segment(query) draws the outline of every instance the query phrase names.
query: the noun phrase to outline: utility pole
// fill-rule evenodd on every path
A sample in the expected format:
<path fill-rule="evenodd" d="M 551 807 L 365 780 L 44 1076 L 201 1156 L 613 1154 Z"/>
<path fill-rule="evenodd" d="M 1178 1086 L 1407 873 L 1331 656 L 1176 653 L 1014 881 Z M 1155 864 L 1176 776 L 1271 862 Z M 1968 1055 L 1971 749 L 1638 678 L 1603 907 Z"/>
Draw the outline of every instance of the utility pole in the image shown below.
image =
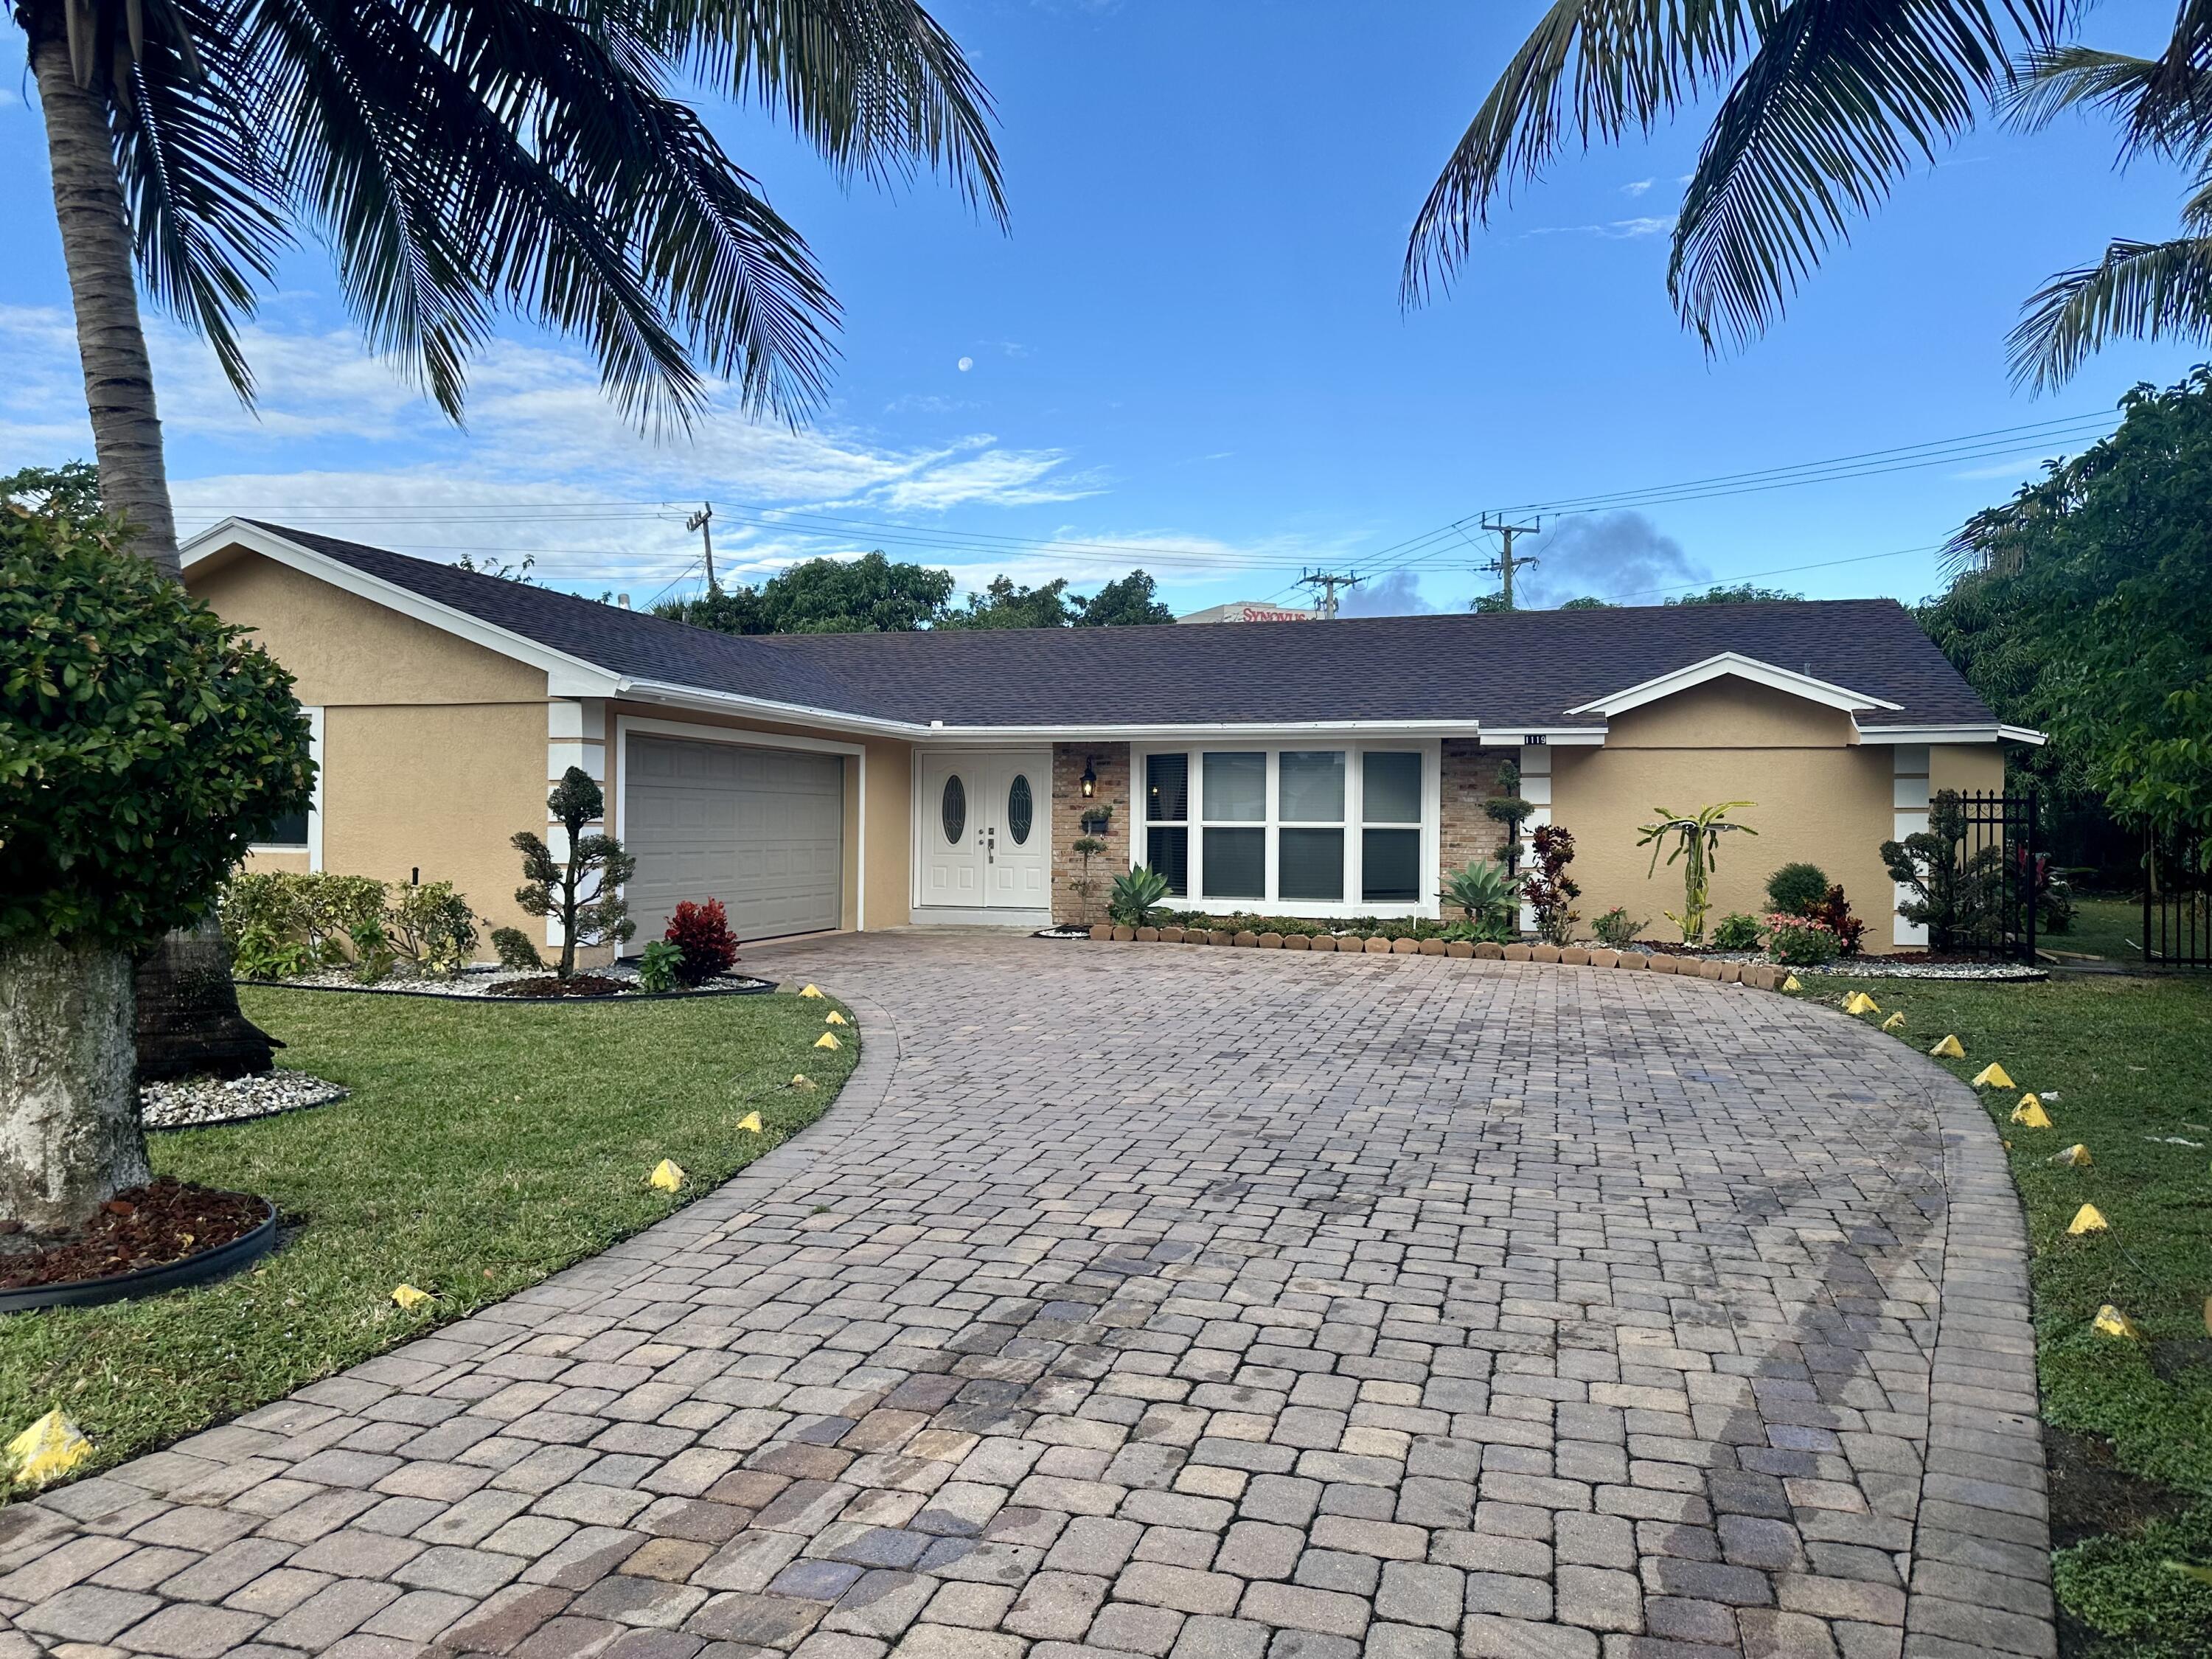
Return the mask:
<path fill-rule="evenodd" d="M 1540 562 L 1534 555 L 1516 558 L 1513 551 L 1515 537 L 1541 533 L 1541 516 L 1532 526 L 1509 525 L 1501 519 L 1494 524 L 1486 513 L 1480 520 L 1480 528 L 1500 534 L 1503 544 L 1499 556 L 1478 568 L 1500 574 L 1503 606 L 1509 611 L 1514 609 L 1514 583 L 1516 568 Z"/>
<path fill-rule="evenodd" d="M 717 591 L 714 574 L 711 536 L 711 521 L 713 515 L 711 502 L 702 503 L 702 509 L 690 516 L 686 524 L 687 530 L 697 530 L 702 534 L 707 588 L 709 593 Z"/>
<path fill-rule="evenodd" d="M 1322 620 L 1334 620 L 1338 611 L 1337 589 L 1358 585 L 1363 579 L 1356 574 L 1308 573 L 1302 575 L 1298 585 L 1322 588 L 1323 595 L 1321 606 Z"/>

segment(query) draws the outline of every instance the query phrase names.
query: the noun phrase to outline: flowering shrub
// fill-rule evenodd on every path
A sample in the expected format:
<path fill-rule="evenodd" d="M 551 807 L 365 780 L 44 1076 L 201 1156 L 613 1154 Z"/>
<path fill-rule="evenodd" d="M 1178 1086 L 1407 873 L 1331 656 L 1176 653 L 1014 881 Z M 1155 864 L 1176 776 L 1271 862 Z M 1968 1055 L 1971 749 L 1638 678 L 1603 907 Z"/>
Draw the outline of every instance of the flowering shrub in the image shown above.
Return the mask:
<path fill-rule="evenodd" d="M 1571 941 L 1574 924 L 1581 914 L 1571 907 L 1582 890 L 1565 870 L 1575 856 L 1575 839 L 1571 832 L 1557 825 L 1540 826 L 1532 837 L 1537 867 L 1523 878 L 1522 893 L 1534 915 L 1535 930 L 1545 943 L 1564 946 Z"/>
<path fill-rule="evenodd" d="M 1769 933 L 1769 948 L 1777 961 L 1790 967 L 1820 966 L 1834 960 L 1842 953 L 1842 941 L 1833 928 L 1811 917 L 1771 913 L 1764 921 Z"/>
<path fill-rule="evenodd" d="M 720 900 L 710 898 L 702 904 L 684 901 L 677 905 L 665 934 L 665 940 L 681 950 L 683 959 L 675 975 L 686 985 L 697 985 L 728 971 L 737 960 L 738 944 L 728 927 L 726 908 Z"/>

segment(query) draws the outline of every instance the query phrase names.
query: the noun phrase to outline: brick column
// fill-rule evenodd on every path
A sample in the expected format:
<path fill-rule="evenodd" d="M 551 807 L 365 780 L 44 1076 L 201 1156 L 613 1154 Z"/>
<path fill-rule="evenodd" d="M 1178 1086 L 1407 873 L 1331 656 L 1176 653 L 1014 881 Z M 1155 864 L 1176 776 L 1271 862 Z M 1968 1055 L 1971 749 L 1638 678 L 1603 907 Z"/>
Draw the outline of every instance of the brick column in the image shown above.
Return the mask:
<path fill-rule="evenodd" d="M 1079 820 L 1085 806 L 1111 806 L 1112 815 L 1106 830 L 1095 837 L 1106 842 L 1107 851 L 1091 859 L 1091 921 L 1103 921 L 1114 878 L 1130 868 L 1132 793 L 1130 787 L 1131 751 L 1127 743 L 1055 744 L 1052 780 L 1052 908 L 1054 923 L 1070 926 L 1084 921 L 1084 898 L 1073 884 L 1081 878 L 1083 861 L 1072 848 L 1085 833 Z M 1096 773 L 1096 793 L 1087 803 L 1081 794 L 1080 779 L 1087 765 Z"/>
<path fill-rule="evenodd" d="M 1483 748 L 1473 738 L 1444 738 L 1441 749 L 1441 787 L 1438 886 L 1443 875 L 1477 858 L 1503 861 L 1506 842 L 1505 827 L 1488 817 L 1483 803 L 1499 793 L 1498 781 L 1501 769 L 1519 752 L 1510 748 Z"/>

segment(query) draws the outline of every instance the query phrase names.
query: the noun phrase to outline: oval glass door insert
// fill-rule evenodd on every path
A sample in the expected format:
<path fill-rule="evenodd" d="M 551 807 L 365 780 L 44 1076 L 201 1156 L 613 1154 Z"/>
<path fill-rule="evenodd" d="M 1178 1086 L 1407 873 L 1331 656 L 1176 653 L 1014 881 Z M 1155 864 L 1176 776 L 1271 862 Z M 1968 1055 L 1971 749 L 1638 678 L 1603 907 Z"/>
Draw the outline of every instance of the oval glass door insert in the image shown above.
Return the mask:
<path fill-rule="evenodd" d="M 1017 775 L 1009 788 L 1007 808 L 1008 830 L 1015 845 L 1025 843 L 1033 824 L 1033 797 L 1030 785 L 1025 775 Z"/>
<path fill-rule="evenodd" d="M 940 809 L 941 823 L 947 842 L 957 845 L 961 841 L 964 832 L 967 807 L 964 786 L 957 774 L 947 777 L 942 793 Z"/>

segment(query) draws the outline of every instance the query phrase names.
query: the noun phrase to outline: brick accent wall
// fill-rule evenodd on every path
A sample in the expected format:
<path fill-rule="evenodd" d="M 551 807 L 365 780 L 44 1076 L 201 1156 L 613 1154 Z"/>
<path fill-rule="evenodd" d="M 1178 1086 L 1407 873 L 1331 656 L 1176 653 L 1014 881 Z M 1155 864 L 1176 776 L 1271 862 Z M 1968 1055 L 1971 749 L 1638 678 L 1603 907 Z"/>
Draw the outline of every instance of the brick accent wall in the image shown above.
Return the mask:
<path fill-rule="evenodd" d="M 1497 781 L 1503 765 L 1516 757 L 1516 750 L 1500 747 L 1483 748 L 1473 738 L 1444 738 L 1441 746 L 1440 857 L 1439 885 L 1443 873 L 1455 870 L 1474 859 L 1503 860 L 1506 840 L 1504 827 L 1487 817 L 1482 803 L 1500 793 Z"/>
<path fill-rule="evenodd" d="M 1131 751 L 1127 743 L 1055 744 L 1052 768 L 1052 908 L 1054 922 L 1067 925 L 1085 921 L 1084 896 L 1073 884 L 1082 875 L 1083 861 L 1072 847 L 1084 834 L 1080 820 L 1085 805 L 1110 805 L 1113 814 L 1102 839 L 1109 850 L 1092 858 L 1090 921 L 1104 921 L 1106 901 L 1115 876 L 1129 868 L 1132 802 L 1130 786 Z M 1087 765 L 1097 774 L 1096 793 L 1087 804 L 1082 797 L 1079 780 Z"/>

